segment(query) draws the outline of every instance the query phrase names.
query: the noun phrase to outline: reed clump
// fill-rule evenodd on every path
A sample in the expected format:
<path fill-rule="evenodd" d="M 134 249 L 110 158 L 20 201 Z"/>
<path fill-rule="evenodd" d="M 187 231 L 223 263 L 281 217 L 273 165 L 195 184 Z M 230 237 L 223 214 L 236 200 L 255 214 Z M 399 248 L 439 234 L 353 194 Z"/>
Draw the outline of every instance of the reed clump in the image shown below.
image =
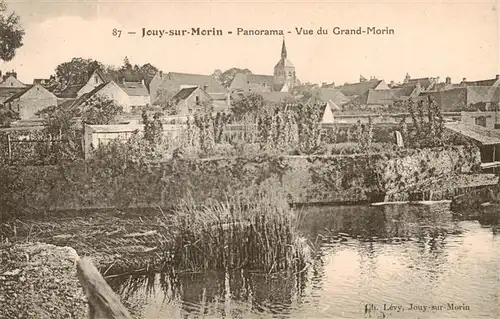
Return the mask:
<path fill-rule="evenodd" d="M 309 247 L 297 230 L 300 216 L 290 209 L 284 197 L 274 192 L 259 192 L 250 196 L 239 196 L 222 201 L 214 201 L 201 207 L 186 203 L 182 204 L 175 212 L 171 220 L 174 232 L 170 253 L 170 261 L 175 269 L 183 271 L 229 270 L 244 269 L 261 272 L 300 271 L 306 268 L 309 252 Z"/>

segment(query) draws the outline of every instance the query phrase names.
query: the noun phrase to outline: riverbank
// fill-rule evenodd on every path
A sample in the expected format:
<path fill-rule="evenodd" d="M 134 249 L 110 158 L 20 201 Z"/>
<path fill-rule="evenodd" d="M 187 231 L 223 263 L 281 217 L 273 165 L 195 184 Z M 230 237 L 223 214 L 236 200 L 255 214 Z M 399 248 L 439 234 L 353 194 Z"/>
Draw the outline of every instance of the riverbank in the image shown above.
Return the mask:
<path fill-rule="evenodd" d="M 168 209 L 186 200 L 202 204 L 209 198 L 217 200 L 250 192 L 265 184 L 272 184 L 282 188 L 291 204 L 339 203 L 382 201 L 397 194 L 407 195 L 417 185 L 429 180 L 436 181 L 445 180 L 458 175 L 475 173 L 480 165 L 479 151 L 460 146 L 426 149 L 405 149 L 395 153 L 368 153 L 352 155 L 305 156 L 268 156 L 198 159 L 182 159 L 163 162 L 135 163 L 126 159 L 108 158 L 109 162 L 95 161 L 70 163 L 62 166 L 28 167 L 3 167 L 0 176 L 5 183 L 1 186 L 0 205 L 10 209 L 14 217 L 43 214 L 49 211 L 96 208 L 162 207 Z"/>
<path fill-rule="evenodd" d="M 62 247 L 41 243 L 33 243 L 21 244 L 17 243 L 13 245 L 1 244 L 0 249 L 1 258 L 0 269 L 0 318 L 38 318 L 42 319 L 57 318 L 88 319 L 86 299 L 77 279 L 75 263 L 78 257 L 76 251 L 69 247 Z"/>
<path fill-rule="evenodd" d="M 164 213 L 158 210 L 125 211 L 113 210 L 94 210 L 59 212 L 56 216 L 22 219 L 15 219 L 0 225 L 0 234 L 4 242 L 19 245 L 28 242 L 40 242 L 63 247 L 72 247 L 81 256 L 88 256 L 92 258 L 97 268 L 107 275 L 114 275 L 126 273 L 131 271 L 142 272 L 160 268 L 163 260 L 156 252 L 163 253 L 168 240 L 169 233 Z"/>

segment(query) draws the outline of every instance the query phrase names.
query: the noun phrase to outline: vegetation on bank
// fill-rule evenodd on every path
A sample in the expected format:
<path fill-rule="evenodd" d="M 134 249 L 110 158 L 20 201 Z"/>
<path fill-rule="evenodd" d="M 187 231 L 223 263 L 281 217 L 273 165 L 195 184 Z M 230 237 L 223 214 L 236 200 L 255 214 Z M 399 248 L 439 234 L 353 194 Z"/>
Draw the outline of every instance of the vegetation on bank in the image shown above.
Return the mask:
<path fill-rule="evenodd" d="M 194 272 L 212 270 L 234 270 L 244 268 L 250 270 L 265 272 L 275 272 L 289 270 L 298 272 L 304 268 L 311 252 L 308 245 L 298 232 L 299 216 L 290 209 L 283 195 L 275 190 L 258 191 L 254 196 L 241 196 L 230 198 L 222 202 L 216 201 L 200 207 L 193 204 L 193 201 L 187 202 L 177 208 L 171 218 L 173 232 L 171 256 L 171 263 L 176 268 Z"/>

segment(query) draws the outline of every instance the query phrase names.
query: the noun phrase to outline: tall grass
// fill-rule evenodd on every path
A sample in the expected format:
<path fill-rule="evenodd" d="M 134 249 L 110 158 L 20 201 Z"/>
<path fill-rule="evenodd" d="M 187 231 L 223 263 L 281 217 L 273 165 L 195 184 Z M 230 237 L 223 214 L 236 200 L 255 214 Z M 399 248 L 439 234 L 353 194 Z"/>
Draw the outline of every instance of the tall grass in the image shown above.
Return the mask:
<path fill-rule="evenodd" d="M 201 207 L 185 202 L 175 211 L 172 222 L 174 230 L 171 257 L 174 268 L 187 271 L 226 270 L 245 269 L 267 273 L 289 270 L 297 272 L 305 268 L 308 259 L 309 247 L 297 232 L 299 218 L 288 206 L 284 197 L 277 192 L 259 192 L 251 196 L 239 196 L 222 202 L 214 201 Z"/>

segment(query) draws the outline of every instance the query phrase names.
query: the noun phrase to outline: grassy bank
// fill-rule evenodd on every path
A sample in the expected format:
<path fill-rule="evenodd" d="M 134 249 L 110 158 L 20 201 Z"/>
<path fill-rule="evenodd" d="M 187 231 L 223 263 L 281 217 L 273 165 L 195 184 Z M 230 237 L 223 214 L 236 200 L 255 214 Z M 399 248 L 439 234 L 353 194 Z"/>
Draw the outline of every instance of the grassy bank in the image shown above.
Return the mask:
<path fill-rule="evenodd" d="M 4 246 L 14 244 L 33 242 L 42 242 L 56 245 L 73 247 L 80 256 L 91 256 L 98 267 L 107 276 L 133 272 L 146 272 L 172 270 L 177 272 L 194 271 L 203 271 L 211 269 L 235 269 L 244 267 L 258 271 L 271 272 L 290 269 L 296 271 L 304 267 L 308 251 L 297 230 L 299 221 L 296 214 L 288 206 L 283 196 L 277 193 L 259 191 L 252 194 L 243 195 L 222 201 L 213 201 L 203 206 L 198 206 L 191 202 L 186 202 L 172 211 L 165 212 L 160 209 L 125 211 L 113 210 L 103 211 L 69 212 L 56 216 L 27 219 L 12 219 L 0 225 L 0 238 Z"/>

